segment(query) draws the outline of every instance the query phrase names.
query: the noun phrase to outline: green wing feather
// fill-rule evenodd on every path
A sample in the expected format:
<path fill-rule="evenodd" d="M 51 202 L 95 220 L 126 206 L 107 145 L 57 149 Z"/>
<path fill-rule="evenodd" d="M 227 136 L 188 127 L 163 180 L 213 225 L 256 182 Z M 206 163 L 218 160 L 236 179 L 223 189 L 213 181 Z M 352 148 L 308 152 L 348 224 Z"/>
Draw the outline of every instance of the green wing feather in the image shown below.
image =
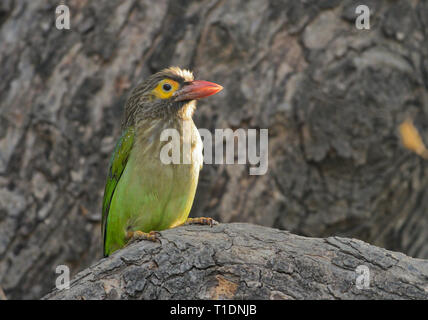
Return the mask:
<path fill-rule="evenodd" d="M 102 230 L 103 246 L 103 250 L 105 253 L 105 246 L 107 223 L 111 201 L 113 197 L 114 192 L 122 174 L 125 168 L 133 145 L 134 139 L 134 127 L 128 127 L 122 134 L 117 143 L 111 158 L 109 166 L 109 171 L 105 188 L 103 201 L 102 216 L 102 222 L 101 226 Z"/>

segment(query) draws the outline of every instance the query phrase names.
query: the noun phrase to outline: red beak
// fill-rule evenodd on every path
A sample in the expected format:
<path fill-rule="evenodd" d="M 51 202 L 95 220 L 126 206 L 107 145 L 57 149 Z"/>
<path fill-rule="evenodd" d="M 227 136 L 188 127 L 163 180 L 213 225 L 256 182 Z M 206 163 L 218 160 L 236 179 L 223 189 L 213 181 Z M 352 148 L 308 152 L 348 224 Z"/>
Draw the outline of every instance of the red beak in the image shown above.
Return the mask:
<path fill-rule="evenodd" d="M 182 89 L 178 90 L 174 95 L 175 97 L 175 101 L 195 100 L 213 95 L 217 93 L 223 89 L 222 86 L 215 83 L 210 82 L 201 80 L 196 80 L 184 85 Z"/>

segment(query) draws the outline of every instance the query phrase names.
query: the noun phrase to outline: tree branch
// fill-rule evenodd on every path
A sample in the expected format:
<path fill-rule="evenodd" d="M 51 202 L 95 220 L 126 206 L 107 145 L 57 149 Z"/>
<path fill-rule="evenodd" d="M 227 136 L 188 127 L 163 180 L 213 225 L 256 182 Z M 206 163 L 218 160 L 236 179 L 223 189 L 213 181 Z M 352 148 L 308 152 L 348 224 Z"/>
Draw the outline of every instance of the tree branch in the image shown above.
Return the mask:
<path fill-rule="evenodd" d="M 231 299 L 428 299 L 428 261 L 409 257 L 403 254 L 386 250 L 370 245 L 359 240 L 336 237 L 322 238 L 308 238 L 275 229 L 243 223 L 220 224 L 211 228 L 204 226 L 186 226 L 168 230 L 161 232 L 161 244 L 143 241 L 131 245 L 100 261 L 91 267 L 79 273 L 71 283 L 69 289 L 60 291 L 56 289 L 43 299 Z M 355 269 L 362 264 L 369 269 L 369 288 L 357 289 L 356 280 L 360 275 Z"/>

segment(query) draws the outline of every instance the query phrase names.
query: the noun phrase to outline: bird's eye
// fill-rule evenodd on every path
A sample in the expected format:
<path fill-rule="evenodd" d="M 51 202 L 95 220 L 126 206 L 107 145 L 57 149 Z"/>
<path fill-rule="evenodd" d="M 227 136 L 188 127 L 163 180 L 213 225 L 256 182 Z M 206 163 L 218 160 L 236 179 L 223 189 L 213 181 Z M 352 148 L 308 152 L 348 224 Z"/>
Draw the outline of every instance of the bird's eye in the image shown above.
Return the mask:
<path fill-rule="evenodd" d="M 175 91 L 179 89 L 180 85 L 178 82 L 171 79 L 162 79 L 152 91 L 152 94 L 156 97 L 160 99 L 170 99 Z"/>
<path fill-rule="evenodd" d="M 164 91 L 169 92 L 172 88 L 172 86 L 168 83 L 164 83 L 162 87 Z"/>

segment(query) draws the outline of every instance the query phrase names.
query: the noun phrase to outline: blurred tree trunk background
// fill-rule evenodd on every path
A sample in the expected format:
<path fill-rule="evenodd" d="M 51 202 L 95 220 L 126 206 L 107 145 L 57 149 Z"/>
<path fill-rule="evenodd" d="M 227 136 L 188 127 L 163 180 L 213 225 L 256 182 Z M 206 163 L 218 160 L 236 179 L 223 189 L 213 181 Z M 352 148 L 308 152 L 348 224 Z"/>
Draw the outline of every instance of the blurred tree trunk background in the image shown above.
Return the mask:
<path fill-rule="evenodd" d="M 428 1 L 364 0 L 371 12 L 370 30 L 358 30 L 355 25 L 357 1 L 193 0 L 98 0 L 36 1 L 0 0 L 0 285 L 8 298 L 39 298 L 54 287 L 56 265 L 67 264 L 74 274 L 101 258 L 100 222 L 102 197 L 109 158 L 119 133 L 122 111 L 128 92 L 141 80 L 164 67 L 175 65 L 194 70 L 197 78 L 218 82 L 225 87 L 222 93 L 200 103 L 195 116 L 197 126 L 212 131 L 217 128 L 269 128 L 269 166 L 266 176 L 249 176 L 247 165 L 204 165 L 191 216 L 210 216 L 222 222 L 246 222 L 284 229 L 301 235 L 321 237 L 333 235 L 352 237 L 415 257 L 428 258 L 428 166 L 425 160 L 401 146 L 398 126 L 407 118 L 412 118 L 423 139 L 428 139 Z M 55 29 L 55 7 L 63 2 L 70 7 L 71 30 Z"/>

